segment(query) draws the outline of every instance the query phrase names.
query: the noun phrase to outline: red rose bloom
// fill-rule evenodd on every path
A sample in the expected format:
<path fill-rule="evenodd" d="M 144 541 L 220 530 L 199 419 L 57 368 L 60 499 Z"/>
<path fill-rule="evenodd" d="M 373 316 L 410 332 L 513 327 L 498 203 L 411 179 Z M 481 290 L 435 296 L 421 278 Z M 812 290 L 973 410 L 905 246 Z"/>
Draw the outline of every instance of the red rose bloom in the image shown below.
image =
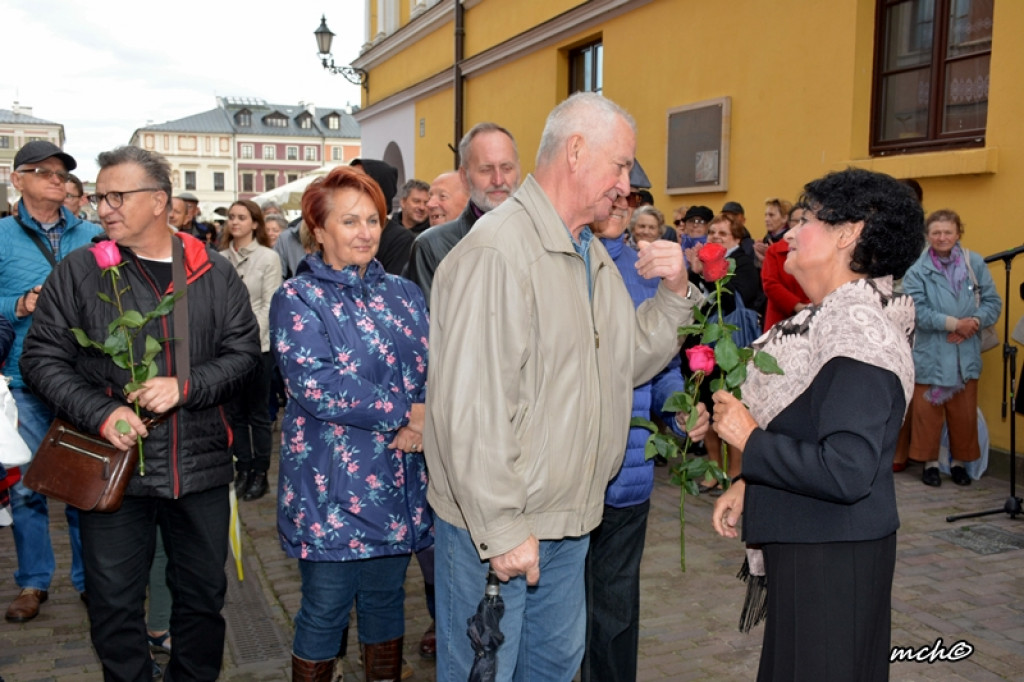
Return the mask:
<path fill-rule="evenodd" d="M 699 345 L 685 350 L 690 371 L 693 372 L 703 372 L 705 375 L 711 373 L 715 367 L 715 359 L 714 350 L 710 347 L 706 345 Z"/>
<path fill-rule="evenodd" d="M 725 248 L 721 244 L 715 243 L 707 243 L 701 249 L 698 254 L 699 259 L 703 265 L 703 279 L 708 282 L 713 282 L 718 280 L 727 275 L 729 271 L 729 265 L 725 256 L 726 252 Z"/>

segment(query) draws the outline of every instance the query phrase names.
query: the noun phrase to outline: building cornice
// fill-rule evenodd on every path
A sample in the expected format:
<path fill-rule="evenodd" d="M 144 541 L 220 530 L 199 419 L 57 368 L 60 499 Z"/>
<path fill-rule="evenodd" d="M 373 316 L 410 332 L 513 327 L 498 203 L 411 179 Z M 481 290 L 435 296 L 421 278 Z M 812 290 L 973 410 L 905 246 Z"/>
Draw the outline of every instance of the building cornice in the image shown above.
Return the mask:
<path fill-rule="evenodd" d="M 445 24 L 453 20 L 455 0 L 444 0 L 436 5 L 423 11 L 392 34 L 374 39 L 355 60 L 350 63 L 353 67 L 369 70 L 392 58 L 400 51 L 431 34 Z"/>
<path fill-rule="evenodd" d="M 476 76 L 542 48 L 561 42 L 570 37 L 649 3 L 654 0 L 591 0 L 550 20 L 464 60 L 461 65 L 464 78 Z M 453 72 L 450 68 L 353 113 L 353 117 L 359 122 L 447 88 L 453 84 Z M 381 42 L 378 46 L 389 45 L 387 55 L 391 57 L 400 49 L 408 46 L 411 36 L 423 37 L 430 33 L 402 33 L 407 29 L 437 10 L 452 9 L 455 0 L 446 0 L 423 14 L 418 18 Z M 376 46 L 352 63 L 361 68 L 372 68 L 386 60 L 381 53 L 376 53 Z M 468 10 L 483 0 L 465 0 L 464 5 Z M 440 24 L 436 18 L 430 16 L 430 29 L 435 30 Z M 390 45 L 391 38 L 401 39 Z M 450 17 L 444 15 L 445 22 Z"/>

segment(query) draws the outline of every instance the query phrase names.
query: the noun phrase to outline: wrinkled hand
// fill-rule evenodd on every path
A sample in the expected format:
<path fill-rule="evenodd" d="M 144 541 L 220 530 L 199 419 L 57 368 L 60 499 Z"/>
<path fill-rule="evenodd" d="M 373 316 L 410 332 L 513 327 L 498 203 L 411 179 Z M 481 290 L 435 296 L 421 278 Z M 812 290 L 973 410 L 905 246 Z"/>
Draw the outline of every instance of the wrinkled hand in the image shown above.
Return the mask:
<path fill-rule="evenodd" d="M 687 263 L 692 271 L 696 274 L 702 274 L 703 270 L 703 264 L 699 258 L 700 246 L 693 246 L 685 249 L 686 264 Z"/>
<path fill-rule="evenodd" d="M 713 394 L 714 408 L 714 429 L 718 435 L 730 445 L 740 450 L 745 450 L 746 443 L 751 433 L 757 428 L 757 424 L 745 406 L 729 392 L 720 389 Z"/>
<path fill-rule="evenodd" d="M 103 423 L 100 435 L 119 450 L 128 450 L 136 441 L 137 436 L 148 437 L 148 429 L 132 409 L 126 406 L 120 406 L 113 411 Z M 116 425 L 119 420 L 127 421 L 130 431 L 126 434 L 121 434 L 117 429 Z"/>
<path fill-rule="evenodd" d="M 422 452 L 423 437 L 421 433 L 405 425 L 399 429 L 391 443 L 387 447 L 390 449 L 398 449 L 404 452 Z"/>
<path fill-rule="evenodd" d="M 947 342 L 953 344 L 959 344 L 966 340 L 967 338 L 961 335 L 956 332 L 949 332 L 946 338 Z"/>
<path fill-rule="evenodd" d="M 43 285 L 37 285 L 28 291 L 16 301 L 15 312 L 16 317 L 23 318 L 34 313 L 38 302 L 39 294 Z"/>
<path fill-rule="evenodd" d="M 423 433 L 425 424 L 425 403 L 412 403 L 410 410 L 410 420 L 406 426 L 421 434 Z"/>
<path fill-rule="evenodd" d="M 695 442 L 703 441 L 710 426 L 710 417 L 706 407 L 701 403 L 697 403 L 697 414 L 698 412 L 697 422 L 693 429 L 688 431 L 686 425 L 689 418 L 689 413 L 685 412 L 676 412 L 675 419 L 678 428 L 682 431 L 686 432 L 690 439 Z"/>
<path fill-rule="evenodd" d="M 539 542 L 535 536 L 531 534 L 523 543 L 506 553 L 493 557 L 489 560 L 491 567 L 501 581 L 505 582 L 519 575 L 526 575 L 527 585 L 536 585 L 539 581 L 540 574 L 539 559 Z"/>
<path fill-rule="evenodd" d="M 959 335 L 965 339 L 970 338 L 978 332 L 979 328 L 979 321 L 975 318 L 971 317 L 969 318 L 960 318 L 956 325 L 955 333 Z"/>
<path fill-rule="evenodd" d="M 146 381 L 142 388 L 128 395 L 128 400 L 133 402 L 138 401 L 139 406 L 157 414 L 165 413 L 178 405 L 181 398 L 176 377 L 155 377 Z"/>
<path fill-rule="evenodd" d="M 714 530 L 724 537 L 731 538 L 739 537 L 736 527 L 742 514 L 744 503 L 745 482 L 740 478 L 728 488 L 716 501 L 713 512 L 712 523 Z"/>
<path fill-rule="evenodd" d="M 639 242 L 638 258 L 636 264 L 637 272 L 646 279 L 661 278 L 668 288 L 681 297 L 685 297 L 688 289 L 687 273 L 683 263 L 682 251 L 678 244 L 665 240 L 658 240 L 651 242 Z"/>

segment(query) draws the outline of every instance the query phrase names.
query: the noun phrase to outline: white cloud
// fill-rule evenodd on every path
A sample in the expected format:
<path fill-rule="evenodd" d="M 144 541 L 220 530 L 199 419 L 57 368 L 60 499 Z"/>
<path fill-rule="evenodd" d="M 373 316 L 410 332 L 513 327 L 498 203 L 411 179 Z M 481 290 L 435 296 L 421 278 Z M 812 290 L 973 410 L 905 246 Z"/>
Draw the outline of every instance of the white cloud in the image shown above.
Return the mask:
<path fill-rule="evenodd" d="M 347 64 L 356 57 L 363 42 L 363 0 L 250 0 L 244 3 L 227 0 L 176 0 L 167 4 L 126 0 L 96 0 L 87 3 L 70 0 L 7 0 L 3 11 L 6 30 L 0 53 L 4 56 L 0 74 L 0 108 L 10 108 L 14 100 L 32 108 L 34 116 L 65 125 L 66 150 L 77 159 L 82 179 L 94 179 L 97 153 L 128 142 L 133 132 L 149 122 L 158 123 L 214 109 L 216 95 L 258 97 L 274 103 L 296 104 L 300 101 L 335 107 L 359 103 L 360 89 L 337 75 L 329 74 L 319 65 L 313 33 L 324 13 L 335 36 L 333 52 L 337 64 Z"/>

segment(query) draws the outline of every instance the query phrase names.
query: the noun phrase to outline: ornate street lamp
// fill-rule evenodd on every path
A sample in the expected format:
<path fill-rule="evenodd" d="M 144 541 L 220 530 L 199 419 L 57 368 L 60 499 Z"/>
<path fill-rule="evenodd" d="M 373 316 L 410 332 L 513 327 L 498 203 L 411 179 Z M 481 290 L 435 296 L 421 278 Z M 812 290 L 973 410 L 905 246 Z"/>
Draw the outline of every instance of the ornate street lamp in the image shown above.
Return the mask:
<path fill-rule="evenodd" d="M 335 34 L 326 25 L 325 15 L 322 15 L 321 24 L 314 33 L 317 42 L 318 54 L 324 68 L 333 73 L 342 75 L 351 83 L 362 86 L 368 92 L 368 73 L 362 69 L 350 66 L 336 66 L 331 51 L 332 42 Z"/>

